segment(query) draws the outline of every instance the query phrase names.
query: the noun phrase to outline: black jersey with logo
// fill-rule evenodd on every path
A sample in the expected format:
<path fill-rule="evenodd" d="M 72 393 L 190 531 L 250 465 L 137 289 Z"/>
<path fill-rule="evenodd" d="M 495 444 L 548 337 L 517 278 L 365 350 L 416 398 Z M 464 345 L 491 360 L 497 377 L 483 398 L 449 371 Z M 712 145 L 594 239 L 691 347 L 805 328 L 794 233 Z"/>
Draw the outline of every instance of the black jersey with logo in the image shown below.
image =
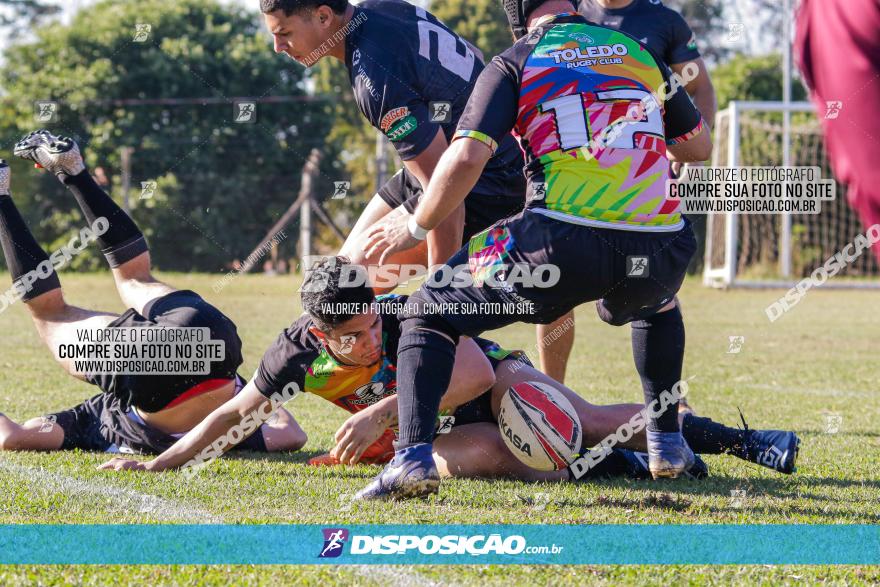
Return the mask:
<path fill-rule="evenodd" d="M 579 12 L 591 22 L 624 32 L 636 38 L 664 60 L 669 65 L 682 63 L 694 60 L 700 57 L 694 34 L 682 16 L 678 12 L 663 5 L 661 0 L 635 0 L 626 7 L 615 9 L 605 8 L 595 0 L 579 0 Z"/>
<path fill-rule="evenodd" d="M 450 141 L 476 81 L 485 65 L 469 44 L 424 9 L 400 0 L 366 0 L 354 7 L 350 34 L 346 39 L 346 64 L 357 104 L 370 123 L 388 137 L 403 161 L 414 159 L 427 148 L 440 128 Z M 509 135 L 502 142 L 473 190 L 475 194 L 507 196 L 524 201 L 523 156 L 515 140 Z"/>

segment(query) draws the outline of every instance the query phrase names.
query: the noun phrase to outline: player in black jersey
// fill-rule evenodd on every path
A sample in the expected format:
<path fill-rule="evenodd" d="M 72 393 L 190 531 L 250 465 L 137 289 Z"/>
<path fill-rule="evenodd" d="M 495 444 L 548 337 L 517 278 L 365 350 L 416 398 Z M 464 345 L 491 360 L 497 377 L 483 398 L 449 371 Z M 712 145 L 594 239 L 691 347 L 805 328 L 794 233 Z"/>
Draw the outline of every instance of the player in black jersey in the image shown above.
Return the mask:
<path fill-rule="evenodd" d="M 385 221 L 409 217 L 427 186 L 436 164 L 450 142 L 474 84 L 484 66 L 479 53 L 426 10 L 400 0 L 366 0 L 355 6 L 344 0 L 260 0 L 266 24 L 274 37 L 274 49 L 309 67 L 326 55 L 342 61 L 348 70 L 355 100 L 370 124 L 388 137 L 405 165 L 369 202 L 340 252 L 359 264 L 376 264 L 379 258 L 366 256 L 363 245 L 369 229 Z M 498 221 L 519 212 L 524 204 L 523 158 L 516 141 L 508 135 L 501 144 L 463 204 L 417 248 L 387 259 L 386 264 L 441 264 L 451 257 L 467 239 Z"/>
<path fill-rule="evenodd" d="M 682 77 L 687 64 L 695 64 L 699 69 L 698 75 L 688 82 L 685 88 L 708 125 L 713 126 L 717 105 L 715 93 L 707 68 L 698 48 L 695 35 L 681 14 L 665 5 L 659 0 L 580 0 L 578 10 L 586 19 L 597 24 L 627 33 L 648 47 L 666 63 L 674 73 Z"/>
<path fill-rule="evenodd" d="M 13 288 L 4 294 L 7 303 L 23 300 L 40 335 L 65 370 L 74 377 L 97 386 L 103 392 L 71 409 L 18 424 L 0 414 L 0 450 L 54 450 L 77 449 L 113 452 L 160 453 L 222 403 L 234 397 L 245 383 L 235 372 L 242 362 L 241 343 L 234 323 L 193 291 L 180 291 L 153 278 L 150 257 L 146 240 L 131 218 L 99 187 L 86 169 L 76 143 L 41 131 L 30 134 L 15 146 L 15 154 L 32 161 L 56 175 L 73 194 L 91 228 L 80 233 L 80 250 L 96 239 L 110 265 L 120 297 L 130 308 L 122 316 L 67 305 L 55 270 L 65 263 L 69 248 L 49 257 L 30 234 L 11 197 L 9 167 L 0 160 L 0 243 L 13 279 Z M 107 371 L 87 375 L 77 368 L 76 361 L 61 350 L 88 340 L 120 340 L 110 330 L 125 328 L 164 328 L 209 328 L 211 340 L 224 342 L 223 359 L 211 363 L 210 373 L 203 375 L 124 374 Z M 239 446 L 256 451 L 296 450 L 306 442 L 305 434 L 286 411 L 271 424 L 265 424 Z"/>

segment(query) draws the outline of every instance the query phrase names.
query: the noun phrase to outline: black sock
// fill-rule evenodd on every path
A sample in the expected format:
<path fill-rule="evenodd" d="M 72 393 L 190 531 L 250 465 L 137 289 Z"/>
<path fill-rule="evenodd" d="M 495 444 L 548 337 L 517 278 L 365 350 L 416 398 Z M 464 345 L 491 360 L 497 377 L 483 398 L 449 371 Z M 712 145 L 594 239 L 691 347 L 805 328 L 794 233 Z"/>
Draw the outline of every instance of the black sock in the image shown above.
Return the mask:
<path fill-rule="evenodd" d="M 66 178 L 65 183 L 73 193 L 88 223 L 93 226 L 98 218 L 105 218 L 109 224 L 108 230 L 97 239 L 104 255 L 111 267 L 115 268 L 147 251 L 148 247 L 143 235 L 134 222 L 94 180 L 87 170 L 75 176 Z"/>
<path fill-rule="evenodd" d="M 627 476 L 629 472 L 629 462 L 618 449 L 612 449 L 604 458 L 597 462 L 590 462 L 589 468 L 578 477 L 575 475 L 584 469 L 581 467 L 576 471 L 573 467 L 569 467 L 570 481 L 579 481 Z M 582 450 L 580 454 L 585 454 Z"/>
<path fill-rule="evenodd" d="M 456 345 L 445 336 L 431 330 L 410 328 L 405 321 L 398 347 L 397 374 L 397 391 L 399 418 L 399 433 L 398 450 L 420 443 L 429 443 L 433 442 L 440 401 L 449 386 L 455 361 Z"/>
<path fill-rule="evenodd" d="M 712 454 L 730 454 L 739 455 L 744 453 L 745 437 L 745 431 L 725 426 L 709 419 L 688 414 L 683 418 L 682 433 L 687 443 L 695 453 Z"/>
<path fill-rule="evenodd" d="M 671 310 L 651 316 L 646 319 L 632 322 L 632 345 L 634 360 L 642 382 L 646 406 L 657 400 L 657 411 L 660 407 L 660 394 L 665 391 L 669 392 L 680 381 L 683 361 L 685 342 L 685 329 L 679 308 L 677 306 Z M 647 430 L 655 432 L 679 432 L 677 401 L 672 404 L 657 417 L 650 416 L 650 409 Z"/>
<path fill-rule="evenodd" d="M 34 238 L 9 195 L 0 195 L 0 243 L 14 284 L 19 283 L 13 288 L 22 294 L 20 299 L 27 301 L 54 289 L 61 288 L 60 281 L 48 256 Z"/>

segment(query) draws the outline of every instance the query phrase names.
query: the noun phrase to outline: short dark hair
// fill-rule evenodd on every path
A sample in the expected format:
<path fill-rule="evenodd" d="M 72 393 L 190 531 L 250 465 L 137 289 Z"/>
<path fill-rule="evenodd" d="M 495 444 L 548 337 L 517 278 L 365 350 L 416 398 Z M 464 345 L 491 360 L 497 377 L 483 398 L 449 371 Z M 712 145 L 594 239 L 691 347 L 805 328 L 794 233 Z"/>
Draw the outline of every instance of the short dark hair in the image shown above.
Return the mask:
<path fill-rule="evenodd" d="M 260 0 L 260 8 L 262 13 L 268 14 L 279 10 L 283 11 L 286 16 L 308 9 L 314 9 L 320 6 L 325 5 L 329 7 L 337 14 L 343 14 L 349 5 L 349 0 Z"/>
<path fill-rule="evenodd" d="M 353 265 L 348 257 L 336 256 L 327 258 L 314 264 L 303 282 L 301 298 L 304 310 L 311 316 L 316 326 L 321 330 L 326 332 L 361 314 L 366 313 L 375 299 L 375 295 L 371 287 L 367 286 L 366 269 L 358 265 Z M 352 273 L 357 273 L 359 278 L 350 283 L 340 284 L 343 269 L 348 280 Z"/>

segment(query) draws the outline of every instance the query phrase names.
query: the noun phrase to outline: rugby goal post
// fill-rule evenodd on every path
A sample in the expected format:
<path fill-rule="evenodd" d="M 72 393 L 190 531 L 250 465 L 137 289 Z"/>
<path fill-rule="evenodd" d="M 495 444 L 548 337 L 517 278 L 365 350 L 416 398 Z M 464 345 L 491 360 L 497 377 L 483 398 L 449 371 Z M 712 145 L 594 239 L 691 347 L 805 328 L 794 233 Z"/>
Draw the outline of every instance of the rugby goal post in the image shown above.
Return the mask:
<path fill-rule="evenodd" d="M 767 215 L 763 214 L 710 214 L 707 219 L 703 279 L 704 285 L 717 288 L 740 287 L 791 287 L 864 232 L 857 214 L 847 205 L 846 186 L 838 182 L 836 200 L 823 202 L 820 214 Z M 813 104 L 806 102 L 734 102 L 716 115 L 716 133 L 712 165 L 718 167 L 816 166 L 822 168 L 822 178 L 832 178 L 820 124 L 814 113 Z M 880 269 L 869 250 L 824 284 L 824 288 L 880 288 Z"/>

